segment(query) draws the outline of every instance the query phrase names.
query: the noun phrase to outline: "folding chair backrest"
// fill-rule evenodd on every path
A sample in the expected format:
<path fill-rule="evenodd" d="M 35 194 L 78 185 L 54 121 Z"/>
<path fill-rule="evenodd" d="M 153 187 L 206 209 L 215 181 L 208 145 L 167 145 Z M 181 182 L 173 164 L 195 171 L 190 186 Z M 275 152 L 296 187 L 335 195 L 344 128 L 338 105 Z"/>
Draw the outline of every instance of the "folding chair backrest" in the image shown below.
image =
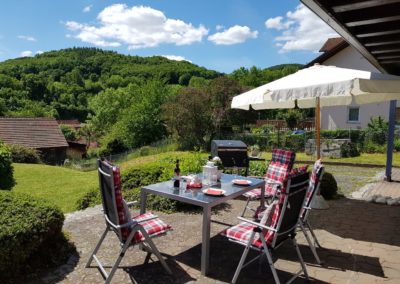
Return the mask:
<path fill-rule="evenodd" d="M 116 225 L 120 225 L 123 221 L 125 217 L 123 211 L 121 187 L 121 182 L 120 177 L 119 168 L 105 161 L 98 160 L 99 186 L 100 188 L 104 213 L 107 217 L 109 221 Z M 122 239 L 122 235 L 126 235 L 126 229 L 123 229 L 124 232 L 121 232 L 121 229 L 116 230 L 114 229 L 120 239 Z"/>
<path fill-rule="evenodd" d="M 312 201 L 314 197 L 317 193 L 319 189 L 320 184 L 324 171 L 324 167 L 321 161 L 322 160 L 317 160 L 314 164 L 313 169 L 311 173 L 310 180 L 305 199 L 304 203 L 304 207 L 310 207 Z M 308 210 L 302 210 L 301 217 L 301 218 L 305 218 Z"/>
<path fill-rule="evenodd" d="M 302 210 L 307 188 L 309 184 L 309 173 L 307 172 L 298 175 L 289 179 L 288 183 L 286 187 L 286 192 L 281 194 L 279 203 L 278 207 L 280 211 L 278 220 L 276 226 L 277 231 L 274 235 L 272 243 L 272 247 L 277 245 L 292 235 L 296 230 L 301 210 Z"/>
<path fill-rule="evenodd" d="M 295 158 L 295 152 L 289 150 L 277 149 L 272 150 L 272 158 L 267 169 L 266 178 L 284 183 L 287 179 L 293 167 L 294 162 Z"/>

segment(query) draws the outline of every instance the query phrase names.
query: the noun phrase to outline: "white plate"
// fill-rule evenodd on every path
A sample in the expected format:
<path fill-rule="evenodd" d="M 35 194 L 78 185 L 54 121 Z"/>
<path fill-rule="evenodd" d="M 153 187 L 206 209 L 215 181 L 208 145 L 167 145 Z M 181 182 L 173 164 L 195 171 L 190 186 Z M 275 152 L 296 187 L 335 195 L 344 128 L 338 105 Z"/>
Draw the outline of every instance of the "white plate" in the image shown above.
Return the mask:
<path fill-rule="evenodd" d="M 226 192 L 225 190 L 214 188 L 209 188 L 202 190 L 203 193 L 208 195 L 215 196 L 221 196 L 225 194 Z"/>
<path fill-rule="evenodd" d="M 243 179 L 235 179 L 231 181 L 233 182 L 231 183 L 234 183 L 236 185 L 241 185 L 245 186 L 253 184 L 252 183 L 251 181 Z"/>

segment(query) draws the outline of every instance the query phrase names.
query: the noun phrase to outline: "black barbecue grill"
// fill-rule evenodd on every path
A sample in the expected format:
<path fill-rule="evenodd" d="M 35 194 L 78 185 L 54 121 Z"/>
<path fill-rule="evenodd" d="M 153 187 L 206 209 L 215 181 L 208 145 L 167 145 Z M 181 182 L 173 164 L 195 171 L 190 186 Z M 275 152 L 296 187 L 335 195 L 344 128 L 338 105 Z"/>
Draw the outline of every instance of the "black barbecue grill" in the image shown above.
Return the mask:
<path fill-rule="evenodd" d="M 212 140 L 211 145 L 211 156 L 213 157 L 217 156 L 221 158 L 222 163 L 225 168 L 235 168 L 233 167 L 241 168 L 245 168 L 247 173 L 249 165 L 249 159 L 247 153 L 247 145 L 243 142 L 239 140 Z"/>

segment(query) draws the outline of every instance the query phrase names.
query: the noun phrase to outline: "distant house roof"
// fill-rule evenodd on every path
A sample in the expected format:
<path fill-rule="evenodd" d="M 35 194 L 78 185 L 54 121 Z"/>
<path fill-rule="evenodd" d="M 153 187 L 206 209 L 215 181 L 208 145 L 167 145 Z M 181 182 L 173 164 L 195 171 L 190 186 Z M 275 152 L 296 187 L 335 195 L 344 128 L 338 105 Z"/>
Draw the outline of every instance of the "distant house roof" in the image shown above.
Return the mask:
<path fill-rule="evenodd" d="M 0 118 L 0 140 L 1 140 L 8 144 L 18 145 L 22 145 L 30 148 L 39 149 L 62 147 L 68 147 L 68 144 L 58 125 L 57 120 L 50 118 Z"/>
<path fill-rule="evenodd" d="M 329 38 L 324 44 L 319 51 L 324 53 L 319 56 L 307 64 L 306 67 L 310 67 L 316 63 L 320 63 L 321 64 L 325 61 L 339 52 L 345 48 L 349 46 L 349 45 L 342 37 L 339 37 L 335 38 Z"/>

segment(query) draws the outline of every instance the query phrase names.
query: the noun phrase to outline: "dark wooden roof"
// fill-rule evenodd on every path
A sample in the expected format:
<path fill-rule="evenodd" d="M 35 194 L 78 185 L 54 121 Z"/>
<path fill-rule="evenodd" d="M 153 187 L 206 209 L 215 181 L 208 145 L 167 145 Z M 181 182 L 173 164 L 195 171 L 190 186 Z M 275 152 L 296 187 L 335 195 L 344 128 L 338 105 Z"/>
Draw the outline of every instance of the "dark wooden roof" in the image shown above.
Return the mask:
<path fill-rule="evenodd" d="M 348 42 L 353 46 L 376 67 L 383 72 L 395 75 L 400 75 L 400 0 L 300 0 L 336 31 Z"/>
<path fill-rule="evenodd" d="M 337 37 L 333 38 L 329 38 L 323 45 L 320 49 L 319 52 L 325 52 L 323 53 L 330 52 L 336 48 L 338 47 L 336 46 L 344 45 L 348 46 L 348 45 L 342 37 Z"/>
<path fill-rule="evenodd" d="M 349 46 L 349 44 L 342 38 L 340 37 L 336 37 L 338 38 L 331 38 L 326 41 L 322 47 L 321 46 L 320 52 L 324 52 L 322 54 L 307 64 L 306 65 L 305 67 L 309 67 L 315 64 L 315 63 L 319 63 L 321 64 L 325 61 L 345 48 Z"/>
<path fill-rule="evenodd" d="M 50 118 L 0 118 L 0 139 L 8 144 L 13 144 L 22 145 L 30 148 L 39 149 L 62 147 L 68 147 L 68 144 L 58 125 L 57 120 Z"/>

